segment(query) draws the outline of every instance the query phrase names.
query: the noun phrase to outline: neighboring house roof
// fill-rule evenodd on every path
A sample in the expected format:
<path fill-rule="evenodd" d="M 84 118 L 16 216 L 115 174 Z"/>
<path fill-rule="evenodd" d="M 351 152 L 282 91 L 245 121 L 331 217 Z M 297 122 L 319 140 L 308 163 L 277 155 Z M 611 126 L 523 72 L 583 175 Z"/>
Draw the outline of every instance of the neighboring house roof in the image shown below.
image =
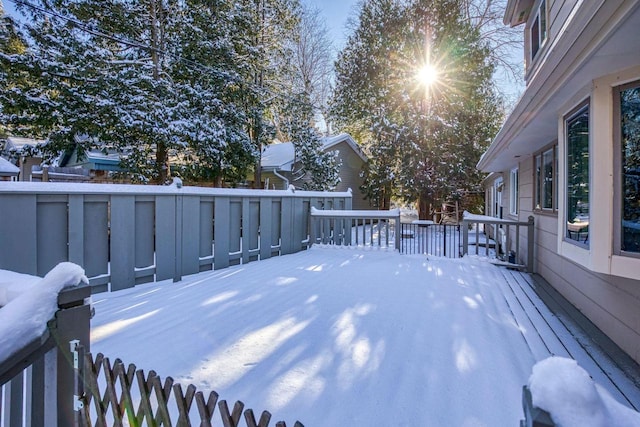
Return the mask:
<path fill-rule="evenodd" d="M 295 160 L 295 149 L 293 143 L 289 142 L 273 143 L 267 146 L 262 154 L 261 165 L 263 170 L 268 170 L 291 171 Z M 321 138 L 322 148 L 325 152 L 333 150 L 331 149 L 344 141 L 365 163 L 367 158 L 352 137 L 344 132 L 338 135 L 325 137 Z"/>
<path fill-rule="evenodd" d="M 289 142 L 284 142 L 280 143 L 275 143 L 267 146 L 262 154 L 261 163 L 262 169 L 275 170 L 291 171 L 295 158 L 295 149 L 293 143 Z"/>
<path fill-rule="evenodd" d="M 85 156 L 88 162 L 94 166 L 93 169 L 97 170 L 101 170 L 120 171 L 120 165 L 121 157 L 119 153 L 108 152 L 106 154 L 100 150 L 91 150 L 87 152 L 86 151 Z"/>
<path fill-rule="evenodd" d="M 3 176 L 17 176 L 19 173 L 20 169 L 16 166 L 7 160 L 3 158 L 0 157 L 0 175 Z"/>
<path fill-rule="evenodd" d="M 43 140 L 39 140 L 31 138 L 20 137 L 12 136 L 8 136 L 7 139 L 6 150 L 13 150 L 21 152 L 25 146 L 34 147 L 39 144 L 43 144 L 47 141 Z"/>

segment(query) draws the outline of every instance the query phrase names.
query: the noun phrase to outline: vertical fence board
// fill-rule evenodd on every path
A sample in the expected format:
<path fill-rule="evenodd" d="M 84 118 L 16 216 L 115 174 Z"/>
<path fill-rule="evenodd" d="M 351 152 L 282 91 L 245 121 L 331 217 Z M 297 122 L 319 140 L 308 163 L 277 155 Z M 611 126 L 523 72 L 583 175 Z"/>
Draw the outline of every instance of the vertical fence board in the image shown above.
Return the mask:
<path fill-rule="evenodd" d="M 72 194 L 74 195 L 69 195 L 68 208 L 68 260 L 81 266 L 85 266 L 84 255 L 84 250 L 85 246 L 84 237 L 84 228 L 85 230 L 84 221 L 85 217 L 84 212 L 84 196 L 82 195 Z"/>
<path fill-rule="evenodd" d="M 33 275 L 37 274 L 37 265 L 35 256 L 37 243 L 36 234 L 36 221 L 37 215 L 35 195 L 10 195 L 2 195 L 2 201 L 0 205 L 0 242 L 15 242 L 11 244 L 0 244 L 0 268 Z"/>
<path fill-rule="evenodd" d="M 294 235 L 293 230 L 294 226 L 293 203 L 293 199 L 290 197 L 283 197 L 281 203 L 281 216 L 280 220 L 281 224 L 281 255 L 290 254 L 295 252 L 293 244 Z"/>
<path fill-rule="evenodd" d="M 44 426 L 45 414 L 45 396 L 44 392 L 45 388 L 45 365 L 44 356 L 31 365 L 28 369 L 27 372 L 28 383 L 30 384 L 30 391 L 27 395 L 27 400 L 26 425 L 32 427 L 40 427 Z"/>
<path fill-rule="evenodd" d="M 249 203 L 249 212 L 248 216 L 249 220 L 248 227 L 248 237 L 249 249 L 254 252 L 250 257 L 250 261 L 257 260 L 256 250 L 259 249 L 259 239 L 260 217 L 260 210 L 261 206 L 259 201 L 251 200 Z"/>
<path fill-rule="evenodd" d="M 176 196 L 157 196 L 155 204 L 155 214 L 156 224 L 155 229 L 156 251 L 156 280 L 160 281 L 173 278 L 176 271 L 176 247 L 175 243 L 176 239 Z"/>
<path fill-rule="evenodd" d="M 199 272 L 200 267 L 199 258 L 199 229 L 200 221 L 199 217 L 200 213 L 200 198 L 197 196 L 183 196 L 183 201 L 182 242 L 182 274 L 187 275 Z"/>
<path fill-rule="evenodd" d="M 241 250 L 242 224 L 242 200 L 231 200 L 229 204 L 228 232 L 229 234 L 229 253 L 231 264 L 237 264 L 242 256 L 238 254 Z"/>
<path fill-rule="evenodd" d="M 135 230 L 134 221 L 131 219 L 135 217 L 135 197 L 127 195 L 113 195 L 111 201 L 111 279 L 111 290 L 115 291 L 132 287 L 135 285 L 134 259 L 135 255 L 135 241 L 134 243 Z"/>
<path fill-rule="evenodd" d="M 68 260 L 68 209 L 67 205 L 68 201 L 67 196 L 51 195 L 38 195 L 36 226 L 37 240 L 37 248 L 36 252 L 37 264 L 37 274 L 43 276 L 59 263 Z"/>
<path fill-rule="evenodd" d="M 229 207 L 230 201 L 228 197 L 220 197 L 216 199 L 214 210 L 215 214 L 214 221 L 214 268 L 217 269 L 225 268 L 229 266 L 229 250 L 230 244 L 229 239 L 230 235 L 229 228 Z"/>
<path fill-rule="evenodd" d="M 242 263 L 245 264 L 250 261 L 250 252 L 251 247 L 250 242 L 251 233 L 250 200 L 247 198 L 243 198 L 241 202 L 241 208 L 242 212 L 241 217 L 241 224 L 242 234 L 241 232 Z"/>
<path fill-rule="evenodd" d="M 135 267 L 138 268 L 148 267 L 154 264 L 154 249 L 155 203 L 152 201 L 135 201 L 135 223 L 134 227 L 135 233 Z M 136 276 L 136 284 L 153 281 L 154 277 L 154 271 L 144 273 L 141 277 Z"/>
<path fill-rule="evenodd" d="M 8 427 L 17 427 L 23 425 L 23 414 L 22 407 L 23 409 L 24 381 L 24 373 L 20 372 L 17 376 L 5 385 L 5 407 L 4 411 L 5 423 L 8 423 Z"/>
<path fill-rule="evenodd" d="M 200 200 L 200 219 L 199 226 L 200 230 L 199 235 L 199 257 L 204 258 L 208 257 L 212 258 L 213 254 L 213 225 L 214 203 L 213 201 Z M 213 260 L 211 259 L 205 263 L 200 262 L 199 271 L 209 270 L 213 268 Z"/>
<path fill-rule="evenodd" d="M 271 246 L 278 246 L 278 249 L 271 249 L 271 255 L 281 253 L 281 234 L 282 226 L 281 228 L 282 206 L 282 199 L 278 199 L 276 200 L 272 200 L 271 205 Z"/>
<path fill-rule="evenodd" d="M 273 199 L 269 197 L 260 198 L 259 214 L 260 258 L 261 260 L 271 258 L 272 232 L 272 213 Z"/>
<path fill-rule="evenodd" d="M 88 201 L 86 196 L 84 199 L 82 229 L 83 239 L 82 257 L 83 261 L 82 266 L 88 278 L 105 274 L 107 274 L 109 269 L 109 204 L 107 200 L 99 201 Z M 69 227 L 76 227 L 76 224 L 70 220 Z"/>

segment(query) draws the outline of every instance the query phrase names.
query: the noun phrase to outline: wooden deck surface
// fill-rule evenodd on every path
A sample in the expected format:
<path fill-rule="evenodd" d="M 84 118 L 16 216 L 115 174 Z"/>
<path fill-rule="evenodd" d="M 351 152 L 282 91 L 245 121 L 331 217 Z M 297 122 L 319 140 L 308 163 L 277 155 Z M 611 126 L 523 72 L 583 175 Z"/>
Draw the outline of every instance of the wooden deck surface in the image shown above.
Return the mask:
<path fill-rule="evenodd" d="M 553 355 L 572 358 L 591 375 L 594 381 L 609 391 L 614 398 L 636 410 L 640 410 L 640 366 L 623 351 L 540 276 L 507 269 L 503 269 L 508 288 L 503 290 L 505 297 L 536 360 L 542 360 Z"/>

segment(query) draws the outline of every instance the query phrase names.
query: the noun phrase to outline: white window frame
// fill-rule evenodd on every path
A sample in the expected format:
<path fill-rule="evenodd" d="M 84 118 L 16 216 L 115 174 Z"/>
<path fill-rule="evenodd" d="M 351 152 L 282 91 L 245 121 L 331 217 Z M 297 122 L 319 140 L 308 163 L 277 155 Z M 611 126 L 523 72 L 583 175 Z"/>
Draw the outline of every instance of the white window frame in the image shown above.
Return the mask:
<path fill-rule="evenodd" d="M 614 112 L 614 94 L 619 86 L 640 80 L 640 65 L 634 67 L 598 78 L 580 91 L 566 104 L 560 109 L 563 113 L 558 115 L 559 163 L 559 219 L 566 216 L 565 166 L 566 160 L 564 129 L 564 119 L 581 101 L 588 101 L 590 106 L 590 118 L 594 121 L 590 127 L 590 196 L 591 200 L 606 201 L 615 205 L 615 187 L 614 178 L 618 172 L 614 163 L 616 150 L 614 141 L 617 125 Z M 567 242 L 564 238 L 565 227 L 560 219 L 557 230 L 558 254 L 589 270 L 600 273 L 637 280 L 640 278 L 640 258 L 617 252 L 614 227 L 619 219 L 615 212 L 615 206 L 608 209 L 592 209 L 590 212 L 589 241 L 598 243 L 586 247 Z M 609 159 L 612 161 L 594 161 L 594 159 Z"/>
<path fill-rule="evenodd" d="M 636 258 L 640 258 L 640 252 L 626 251 L 622 250 L 623 229 L 622 224 L 623 214 L 622 210 L 623 198 L 623 190 L 624 184 L 622 176 L 622 135 L 621 122 L 622 114 L 620 102 L 621 102 L 621 92 L 628 89 L 640 87 L 640 79 L 614 88 L 614 102 L 613 106 L 614 110 L 614 159 L 615 169 L 617 172 L 614 176 L 614 210 L 613 214 L 614 230 L 614 255 Z"/>
<path fill-rule="evenodd" d="M 491 210 L 491 216 L 498 218 L 500 218 L 500 210 L 503 205 L 502 197 L 502 193 L 504 186 L 504 182 L 502 177 L 498 177 L 494 182 L 493 189 L 493 201 L 492 199 L 493 204 Z"/>
<path fill-rule="evenodd" d="M 509 214 L 516 216 L 518 215 L 518 206 L 519 202 L 518 199 L 519 195 L 518 184 L 519 186 L 518 168 L 513 168 L 509 173 Z"/>
<path fill-rule="evenodd" d="M 531 21 L 531 25 L 529 29 L 529 46 L 530 56 L 532 61 L 536 58 L 548 39 L 548 17 L 547 13 L 546 0 L 542 0 L 537 7 L 536 12 Z M 534 52 L 534 30 L 537 28 L 537 48 Z"/>

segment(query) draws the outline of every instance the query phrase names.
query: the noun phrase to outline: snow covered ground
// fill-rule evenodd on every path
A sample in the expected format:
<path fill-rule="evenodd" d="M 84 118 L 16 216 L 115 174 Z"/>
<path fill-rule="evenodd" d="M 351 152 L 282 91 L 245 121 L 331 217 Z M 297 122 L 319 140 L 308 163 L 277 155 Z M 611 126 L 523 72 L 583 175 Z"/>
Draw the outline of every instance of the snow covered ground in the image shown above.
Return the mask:
<path fill-rule="evenodd" d="M 428 426 L 516 426 L 522 417 L 522 386 L 527 384 L 536 361 L 504 297 L 505 280 L 499 269 L 478 258 L 452 259 L 402 255 L 392 251 L 316 247 L 304 252 L 191 276 L 176 284 L 168 282 L 143 285 L 131 290 L 93 295 L 96 314 L 92 322 L 92 352 L 134 364 L 148 372 L 152 368 L 163 377 L 170 376 L 184 385 L 192 383 L 202 391 L 215 390 L 227 401 L 241 400 L 256 411 L 269 410 L 275 420 L 300 421 L 307 426 L 365 425 Z"/>

